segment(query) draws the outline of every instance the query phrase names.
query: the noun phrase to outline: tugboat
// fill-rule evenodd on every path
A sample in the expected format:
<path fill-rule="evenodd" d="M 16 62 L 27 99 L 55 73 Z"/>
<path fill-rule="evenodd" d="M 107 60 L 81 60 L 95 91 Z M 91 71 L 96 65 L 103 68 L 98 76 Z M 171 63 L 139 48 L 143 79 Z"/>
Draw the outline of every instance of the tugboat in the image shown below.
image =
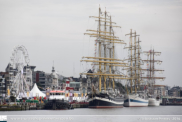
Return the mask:
<path fill-rule="evenodd" d="M 62 109 L 69 109 L 70 107 L 70 105 L 68 101 L 66 100 L 65 99 L 65 92 L 64 91 L 56 90 L 52 90 L 54 91 L 50 91 L 50 96 L 47 103 L 45 105 L 45 109 L 51 109 L 55 110 Z"/>
<path fill-rule="evenodd" d="M 64 90 L 60 90 L 59 86 L 58 85 L 58 77 L 55 71 L 54 66 L 52 68 L 51 78 L 52 76 L 51 86 L 52 90 L 49 90 L 49 87 L 46 91 L 46 97 L 48 98 L 48 102 L 45 104 L 44 108 L 47 109 L 51 109 L 55 110 L 62 109 L 67 109 L 71 108 L 71 106 L 67 100 L 65 98 L 65 92 Z"/>

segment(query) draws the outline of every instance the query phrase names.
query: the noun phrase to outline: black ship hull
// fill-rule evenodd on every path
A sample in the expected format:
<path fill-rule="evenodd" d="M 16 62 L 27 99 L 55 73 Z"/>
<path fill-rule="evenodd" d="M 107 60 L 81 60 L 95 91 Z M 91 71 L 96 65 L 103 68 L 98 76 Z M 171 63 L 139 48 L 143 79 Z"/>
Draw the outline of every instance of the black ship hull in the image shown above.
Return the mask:
<path fill-rule="evenodd" d="M 102 94 L 98 95 L 93 95 L 95 96 L 90 95 L 89 100 L 89 106 L 87 107 L 92 108 L 122 108 L 124 103 L 124 99 L 120 97 L 121 98 L 114 98 L 110 97 L 106 94 Z"/>
<path fill-rule="evenodd" d="M 62 100 L 52 99 L 54 100 L 50 100 L 45 104 L 44 109 L 58 110 L 61 109 L 69 109 L 70 107 L 70 105 L 68 101 Z"/>

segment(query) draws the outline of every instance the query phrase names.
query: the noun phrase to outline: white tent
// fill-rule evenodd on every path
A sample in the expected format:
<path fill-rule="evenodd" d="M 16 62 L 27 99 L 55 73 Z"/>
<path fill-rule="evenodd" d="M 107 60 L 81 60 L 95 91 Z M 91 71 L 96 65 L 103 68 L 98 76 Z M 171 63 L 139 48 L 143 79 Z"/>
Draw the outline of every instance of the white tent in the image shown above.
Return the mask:
<path fill-rule="evenodd" d="M 41 97 L 45 97 L 46 95 L 38 89 L 37 85 L 36 84 L 35 82 L 34 86 L 30 92 L 30 97 L 34 97 L 38 96 Z"/>

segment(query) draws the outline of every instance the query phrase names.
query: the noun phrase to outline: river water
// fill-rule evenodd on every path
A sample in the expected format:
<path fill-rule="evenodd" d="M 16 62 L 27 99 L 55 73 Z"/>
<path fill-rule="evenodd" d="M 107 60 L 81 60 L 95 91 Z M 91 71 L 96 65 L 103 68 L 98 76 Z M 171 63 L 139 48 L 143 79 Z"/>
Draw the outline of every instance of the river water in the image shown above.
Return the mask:
<path fill-rule="evenodd" d="M 72 122 L 70 121 L 79 122 L 93 122 L 91 121 L 100 122 L 121 122 L 126 121 L 124 122 L 149 121 L 149 122 L 158 121 L 162 122 L 169 121 L 177 121 L 181 122 L 182 120 L 182 106 L 160 106 L 158 107 L 125 107 L 121 108 L 103 109 L 98 109 L 82 108 L 78 108 L 71 110 L 37 110 L 17 111 L 2 111 L 1 110 L 0 115 L 7 115 L 7 122 L 25 122 L 23 121 L 30 122 Z"/>

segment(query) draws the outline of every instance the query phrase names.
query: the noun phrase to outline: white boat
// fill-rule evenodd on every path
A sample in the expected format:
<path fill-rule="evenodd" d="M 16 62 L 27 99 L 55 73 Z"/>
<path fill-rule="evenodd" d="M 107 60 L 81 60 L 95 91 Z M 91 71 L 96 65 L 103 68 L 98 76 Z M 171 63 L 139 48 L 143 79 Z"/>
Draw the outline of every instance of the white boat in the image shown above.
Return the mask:
<path fill-rule="evenodd" d="M 148 106 L 148 101 L 149 103 L 148 99 L 145 99 L 145 97 L 137 94 L 127 94 L 129 95 L 125 95 L 124 106 L 127 107 L 144 107 Z"/>
<path fill-rule="evenodd" d="M 51 109 L 55 110 L 60 109 L 69 109 L 70 107 L 70 105 L 68 101 L 66 100 L 65 99 L 65 91 L 55 90 L 51 91 L 50 90 L 50 95 L 48 99 L 48 100 L 47 104 L 46 102 L 44 108 L 47 109 Z"/>
<path fill-rule="evenodd" d="M 147 99 L 149 100 L 149 102 L 148 106 L 160 106 L 160 99 L 152 98 Z"/>
<path fill-rule="evenodd" d="M 57 90 L 52 90 L 54 91 L 50 91 L 49 101 L 50 100 L 54 99 L 61 100 L 66 100 L 65 97 L 65 91 Z"/>

